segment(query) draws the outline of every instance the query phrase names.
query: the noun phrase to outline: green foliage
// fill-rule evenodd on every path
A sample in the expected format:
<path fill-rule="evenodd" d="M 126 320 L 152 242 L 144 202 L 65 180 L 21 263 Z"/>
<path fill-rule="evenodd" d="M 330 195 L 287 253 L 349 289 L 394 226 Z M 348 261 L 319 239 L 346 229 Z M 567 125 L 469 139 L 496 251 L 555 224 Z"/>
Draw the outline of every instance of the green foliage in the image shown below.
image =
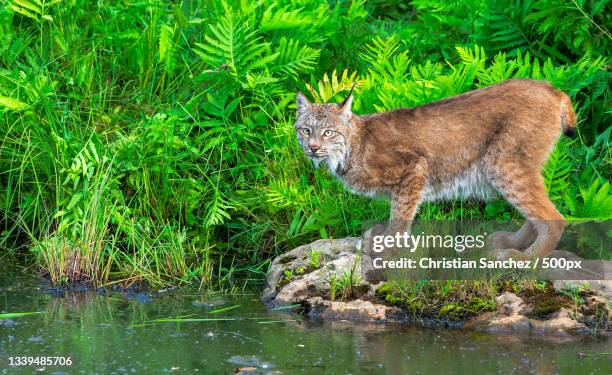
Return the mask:
<path fill-rule="evenodd" d="M 329 280 L 328 281 L 330 293 L 330 299 L 331 301 L 335 301 L 337 299 L 337 295 L 339 287 L 339 283 L 338 278 L 336 274 L 332 274 Z"/>
<path fill-rule="evenodd" d="M 285 270 L 283 275 L 285 280 L 290 281 L 292 280 L 294 275 L 292 270 Z"/>
<path fill-rule="evenodd" d="M 211 35 L 204 35 L 205 44 L 201 43 L 195 43 L 197 49 L 193 50 L 199 57 L 213 69 L 228 69 L 231 74 L 241 77 L 245 77 L 253 70 L 264 67 L 278 57 L 278 54 L 268 54 L 270 45 L 261 41 L 261 37 L 257 35 L 257 31 L 252 29 L 246 20 L 242 19 L 229 12 L 226 16 L 222 17 L 218 23 L 210 26 L 210 31 Z"/>
<path fill-rule="evenodd" d="M 388 304 L 401 306 L 418 319 L 431 319 L 462 320 L 486 311 L 491 311 L 496 308 L 495 297 L 497 293 L 496 281 L 455 281 L 449 280 L 445 281 L 429 280 L 392 280 L 385 283 L 376 290 L 376 294 Z"/>
<path fill-rule="evenodd" d="M 299 79 L 300 74 L 310 72 L 314 70 L 320 54 L 320 50 L 304 45 L 300 45 L 300 41 L 283 37 L 279 41 L 278 51 L 279 55 L 278 61 L 271 70 L 280 72 L 290 78 L 295 80 Z"/>
<path fill-rule="evenodd" d="M 30 0 L 12 0 L 9 5 L 12 10 L 28 18 L 40 23 L 44 21 L 53 22 L 53 18 L 50 14 L 50 9 L 61 2 L 61 0 L 42 1 L 38 0 L 28 1 Z"/>
<path fill-rule="evenodd" d="M 157 1 L 115 2 L 0 0 L 0 245 L 9 248 L 25 245 L 35 256 L 37 263 L 58 283 L 87 278 L 102 283 L 112 279 L 177 284 L 198 279 L 206 285 L 214 271 L 230 284 L 237 273 L 263 274 L 271 256 L 314 239 L 359 234 L 366 223 L 388 217 L 388 202 L 354 196 L 323 170 L 312 170 L 296 142 L 293 128 L 295 91 L 305 92 L 318 102 L 339 101 L 356 82 L 355 111 L 361 113 L 418 105 L 512 78 L 546 79 L 572 96 L 579 120 L 577 141 L 561 140 L 543 172 L 552 200 L 568 218 L 610 218 L 610 55 L 610 16 L 608 1 L 555 1 L 416 0 L 408 2 L 304 0 L 298 5 L 290 0 L 200 1 L 178 4 Z M 418 218 L 436 220 L 507 219 L 519 216 L 504 201 L 481 202 L 450 202 L 424 205 Z M 341 277 L 334 281 L 338 297 L 343 297 Z M 321 262 L 311 255 L 312 266 Z"/>
<path fill-rule="evenodd" d="M 607 181 L 602 181 L 596 178 L 591 185 L 585 188 L 581 187 L 579 196 L 577 199 L 567 195 L 567 203 L 573 215 L 580 218 L 609 219 L 610 213 L 612 209 L 612 195 L 610 191 L 610 183 Z"/>
<path fill-rule="evenodd" d="M 309 266 L 313 269 L 317 269 L 321 267 L 322 257 L 323 253 L 314 249 L 312 249 L 309 253 L 310 261 Z"/>

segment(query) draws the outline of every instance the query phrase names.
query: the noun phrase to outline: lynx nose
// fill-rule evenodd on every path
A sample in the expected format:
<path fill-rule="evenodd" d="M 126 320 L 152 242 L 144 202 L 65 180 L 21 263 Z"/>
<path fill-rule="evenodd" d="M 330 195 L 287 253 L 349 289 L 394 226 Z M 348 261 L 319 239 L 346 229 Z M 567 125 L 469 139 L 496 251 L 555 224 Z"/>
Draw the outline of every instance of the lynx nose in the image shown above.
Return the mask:
<path fill-rule="evenodd" d="M 314 153 L 316 153 L 321 147 L 320 145 L 316 144 L 313 144 L 309 145 L 310 150 Z"/>

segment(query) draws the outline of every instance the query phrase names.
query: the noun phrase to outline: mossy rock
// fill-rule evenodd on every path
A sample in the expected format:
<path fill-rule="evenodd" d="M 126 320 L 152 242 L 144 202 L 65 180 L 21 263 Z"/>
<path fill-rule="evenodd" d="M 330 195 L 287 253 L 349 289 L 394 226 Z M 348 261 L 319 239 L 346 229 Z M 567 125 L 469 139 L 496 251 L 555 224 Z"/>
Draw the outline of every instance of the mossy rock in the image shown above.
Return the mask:
<path fill-rule="evenodd" d="M 493 311 L 497 307 L 493 297 L 478 281 L 468 285 L 459 284 L 448 286 L 447 282 L 432 282 L 425 284 L 416 284 L 411 288 L 403 289 L 392 282 L 385 282 L 377 288 L 376 293 L 383 303 L 401 307 L 412 315 L 418 318 L 426 318 L 445 319 L 455 321 L 463 320 L 486 311 Z"/>
<path fill-rule="evenodd" d="M 532 306 L 532 310 L 528 313 L 524 315 L 533 319 L 544 320 L 546 319 L 563 308 L 568 308 L 572 309 L 577 307 L 573 301 L 567 296 L 559 293 L 552 288 L 552 286 L 548 286 L 543 289 L 536 289 L 523 291 L 522 297 L 528 305 Z"/>

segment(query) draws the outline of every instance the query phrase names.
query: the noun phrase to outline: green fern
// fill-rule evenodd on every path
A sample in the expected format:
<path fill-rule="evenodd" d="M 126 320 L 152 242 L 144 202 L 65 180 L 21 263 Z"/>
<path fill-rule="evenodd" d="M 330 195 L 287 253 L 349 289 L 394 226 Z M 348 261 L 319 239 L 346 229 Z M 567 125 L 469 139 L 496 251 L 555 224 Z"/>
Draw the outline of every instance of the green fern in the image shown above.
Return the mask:
<path fill-rule="evenodd" d="M 298 186 L 290 184 L 288 181 L 284 181 L 272 181 L 266 189 L 266 199 L 273 210 L 290 207 L 297 208 L 302 208 L 308 206 L 307 196 L 311 193 L 311 188 L 308 188 L 307 191 L 301 191 Z"/>
<path fill-rule="evenodd" d="M 322 80 L 318 81 L 317 86 L 307 84 L 309 91 L 317 102 L 328 102 L 338 94 L 345 91 L 349 90 L 357 80 L 356 71 L 349 75 L 348 70 L 344 70 L 339 80 L 336 71 L 333 70 L 331 80 L 326 72 L 324 75 Z"/>
<path fill-rule="evenodd" d="M 317 230 L 316 225 L 316 218 L 313 214 L 309 213 L 301 209 L 297 209 L 289 225 L 287 235 L 290 237 L 294 237 L 306 234 Z"/>
<path fill-rule="evenodd" d="M 159 61 L 165 63 L 165 70 L 170 73 L 174 70 L 176 66 L 175 53 L 176 47 L 174 41 L 174 37 L 175 29 L 165 24 L 160 27 L 159 36 Z"/>
<path fill-rule="evenodd" d="M 406 51 L 399 52 L 399 37 L 395 34 L 385 40 L 379 37 L 374 38 L 371 43 L 365 46 L 365 51 L 359 56 L 369 65 L 368 72 L 372 79 L 383 82 L 385 81 L 398 82 L 405 75 L 409 67 L 410 61 Z"/>
<path fill-rule="evenodd" d="M 495 46 L 496 50 L 506 51 L 512 56 L 516 50 L 525 50 L 533 43 L 531 26 L 525 22 L 525 18 L 532 11 L 532 1 L 528 0 L 504 0 L 502 1 L 494 1 L 486 3 L 486 8 L 481 16 L 483 27 L 473 36 L 481 45 Z"/>
<path fill-rule="evenodd" d="M 227 220 L 232 219 L 228 211 L 236 208 L 231 204 L 228 201 L 218 189 L 219 188 L 214 186 L 213 195 L 207 203 L 206 206 L 206 215 L 204 219 L 203 224 L 204 228 L 209 228 L 223 224 Z"/>
<path fill-rule="evenodd" d="M 483 48 L 476 46 L 472 49 L 458 47 L 456 48 L 459 55 L 462 60 L 461 64 L 451 66 L 451 74 L 437 76 L 432 85 L 438 90 L 440 97 L 459 94 L 469 90 L 473 87 L 477 74 L 483 71 L 485 67 L 486 56 Z"/>
<path fill-rule="evenodd" d="M 282 37 L 279 42 L 278 52 L 279 56 L 272 69 L 273 71 L 292 79 L 297 80 L 301 74 L 311 72 L 315 69 L 318 58 L 320 54 L 320 50 L 307 46 L 300 46 L 300 43 L 296 40 Z"/>
<path fill-rule="evenodd" d="M 570 157 L 569 158 L 568 142 L 562 140 L 557 146 L 550 155 L 548 160 L 543 170 L 543 174 L 547 191 L 551 200 L 558 205 L 562 203 L 568 194 L 568 190 L 570 186 L 570 178 L 573 167 Z"/>
<path fill-rule="evenodd" d="M 612 219 L 612 192 L 610 192 L 610 183 L 607 181 L 603 181 L 598 178 L 587 188 L 581 187 L 579 197 L 575 197 L 571 195 L 567 195 L 565 200 L 571 212 L 572 216 L 580 218 L 598 219 L 607 220 Z"/>
<path fill-rule="evenodd" d="M 11 32 L 4 32 L 0 28 L 0 64 L 4 64 L 4 66 L 8 67 L 12 66 L 19 56 L 21 56 L 23 52 L 27 50 L 30 43 L 33 38 L 32 34 L 25 32 L 19 35 Z"/>
<path fill-rule="evenodd" d="M 52 7 L 60 3 L 63 0 L 52 0 L 48 1 L 34 0 L 12 0 L 10 4 L 10 8 L 14 11 L 26 17 L 36 21 L 36 22 L 41 23 L 44 21 L 53 22 L 53 18 L 49 12 Z"/>
<path fill-rule="evenodd" d="M 549 47 L 552 43 L 562 43 L 565 47 L 564 51 L 580 51 L 579 56 L 585 53 L 593 53 L 605 46 L 605 40 L 612 41 L 612 34 L 608 28 L 610 24 L 606 22 L 606 17 L 609 17 L 609 0 L 597 0 L 593 1 L 579 0 L 540 0 L 533 5 L 534 11 L 527 15 L 524 20 L 537 25 L 539 45 L 548 52 L 557 55 L 553 52 L 561 49 L 557 46 L 553 45 Z"/>
<path fill-rule="evenodd" d="M 300 8 L 291 10 L 289 5 L 277 9 L 277 3 L 272 3 L 263 13 L 260 25 L 259 30 L 264 32 L 267 31 L 295 28 L 310 26 L 313 22 L 312 18 Z"/>
<path fill-rule="evenodd" d="M 204 35 L 205 43 L 194 43 L 197 47 L 194 51 L 200 58 L 212 68 L 216 70 L 228 69 L 233 76 L 245 76 L 251 71 L 258 68 L 262 68 L 273 61 L 278 57 L 279 53 L 270 53 L 270 43 L 262 42 L 262 38 L 247 22 L 230 13 L 220 19 L 218 23 L 210 26 L 210 35 Z"/>

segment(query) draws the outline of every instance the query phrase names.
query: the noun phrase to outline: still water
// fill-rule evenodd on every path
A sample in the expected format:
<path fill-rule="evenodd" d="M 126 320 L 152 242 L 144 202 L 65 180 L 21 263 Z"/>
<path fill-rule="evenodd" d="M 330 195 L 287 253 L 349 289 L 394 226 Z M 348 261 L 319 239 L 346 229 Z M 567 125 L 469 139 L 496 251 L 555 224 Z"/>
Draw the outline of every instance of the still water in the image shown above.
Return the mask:
<path fill-rule="evenodd" d="M 261 304 L 256 294 L 206 296 L 195 289 L 181 289 L 155 295 L 117 292 L 102 294 L 93 292 L 67 293 L 62 296 L 55 296 L 45 292 L 40 280 L 26 275 L 0 257 L 0 313 L 40 312 L 32 315 L 0 320 L 0 374 L 195 374 L 233 374 L 236 368 L 255 367 L 258 374 L 524 374 L 612 374 L 612 340 L 589 337 L 562 340 L 536 336 L 531 337 L 478 333 L 465 331 L 343 322 L 325 323 L 309 321 L 287 311 L 269 311 Z M 9 366 L 11 359 L 42 356 L 70 357 L 71 366 Z"/>

